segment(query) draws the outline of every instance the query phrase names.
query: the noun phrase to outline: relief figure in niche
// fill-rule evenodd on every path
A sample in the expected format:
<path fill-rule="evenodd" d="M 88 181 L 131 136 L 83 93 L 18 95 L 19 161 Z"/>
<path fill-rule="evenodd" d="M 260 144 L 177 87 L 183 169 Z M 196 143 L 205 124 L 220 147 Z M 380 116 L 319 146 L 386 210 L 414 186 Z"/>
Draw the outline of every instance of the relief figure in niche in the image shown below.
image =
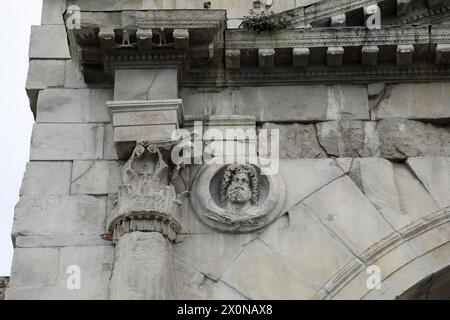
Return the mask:
<path fill-rule="evenodd" d="M 253 165 L 234 165 L 234 164 L 227 167 L 222 178 L 220 186 L 220 196 L 223 207 L 227 212 L 227 214 L 231 220 L 239 220 L 243 218 L 247 218 L 257 215 L 258 197 L 259 195 L 259 179 L 257 171 Z"/>

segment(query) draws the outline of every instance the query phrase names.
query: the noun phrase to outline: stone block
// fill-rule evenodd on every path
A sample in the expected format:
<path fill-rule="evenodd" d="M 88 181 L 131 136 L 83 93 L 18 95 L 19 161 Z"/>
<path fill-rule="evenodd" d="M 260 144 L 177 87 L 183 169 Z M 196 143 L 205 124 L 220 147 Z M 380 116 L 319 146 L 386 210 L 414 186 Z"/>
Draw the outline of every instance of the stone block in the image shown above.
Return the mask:
<path fill-rule="evenodd" d="M 424 233 L 417 232 L 408 242 L 408 243 L 414 251 L 418 257 L 423 256 L 430 252 L 435 251 L 436 247 L 437 248 L 445 247 L 446 244 L 450 242 L 450 224 L 447 220 L 446 222 L 440 225 L 436 226 L 432 229 Z M 401 230 L 402 234 L 403 235 L 411 229 L 405 228 L 405 230 Z M 416 226 L 420 226 L 419 222 L 418 224 L 413 225 Z"/>
<path fill-rule="evenodd" d="M 310 279 L 307 279 L 295 269 L 281 260 L 265 245 L 258 241 L 251 244 L 233 263 L 226 272 L 222 279 L 226 283 L 237 290 L 250 299 L 259 300 L 268 300 L 266 299 L 280 300 L 289 299 L 294 300 L 311 299 L 316 291 L 321 289 L 312 283 Z"/>
<path fill-rule="evenodd" d="M 66 0 L 44 0 L 43 5 L 41 19 L 41 25 L 64 25 L 63 15 L 66 9 Z"/>
<path fill-rule="evenodd" d="M 432 274 L 431 268 L 421 259 L 416 259 L 410 263 L 405 265 L 391 276 L 384 280 L 384 284 L 398 296 L 399 296 L 406 291 L 419 282 L 427 277 Z"/>
<path fill-rule="evenodd" d="M 24 285 L 19 287 L 15 286 L 7 290 L 7 300 L 108 300 L 108 286 L 113 264 L 114 250 L 113 246 L 107 247 L 103 246 L 95 247 L 83 247 L 67 247 L 59 249 L 16 249 L 16 252 L 24 250 L 31 253 L 27 258 L 27 260 L 20 264 L 16 270 L 21 277 L 33 266 L 32 272 L 36 272 L 36 268 L 43 269 L 51 274 L 51 282 L 45 282 L 41 281 L 37 286 Z M 75 289 L 71 290 L 67 285 L 73 272 L 69 267 L 78 267 L 80 272 L 80 289 Z M 31 282 L 35 279 L 46 280 L 42 275 L 30 273 L 29 275 Z M 27 270 L 19 270 L 25 266 L 27 266 Z M 46 251 L 52 252 L 51 257 Z M 39 251 L 42 251 L 42 255 L 38 255 Z"/>
<path fill-rule="evenodd" d="M 345 176 L 329 184 L 321 189 L 303 202 L 309 209 L 317 215 L 321 222 L 334 232 L 349 248 L 358 255 L 366 250 L 372 245 L 394 232 L 394 231 L 388 223 L 352 181 L 349 177 Z"/>
<path fill-rule="evenodd" d="M 112 246 L 112 241 L 103 240 L 101 235 L 83 235 L 79 236 L 75 235 L 71 235 L 70 237 L 66 236 L 20 236 L 16 237 L 15 242 L 15 248 L 54 248 L 71 247 L 108 246 Z"/>
<path fill-rule="evenodd" d="M 119 101 L 144 100 L 147 101 L 153 100 L 170 99 L 178 98 L 178 78 L 176 69 L 120 69 L 115 72 L 115 81 L 114 100 Z"/>
<path fill-rule="evenodd" d="M 179 300 L 245 300 L 247 299 L 234 289 L 228 286 L 221 281 L 217 282 L 212 281 L 204 276 L 204 275 L 186 264 L 175 258 L 174 261 L 175 285 L 175 297 Z"/>
<path fill-rule="evenodd" d="M 26 86 L 27 90 L 38 90 L 45 89 L 51 87 L 61 87 L 64 85 L 65 63 L 64 61 L 52 60 L 31 60 L 29 64 L 28 74 L 27 79 Z"/>
<path fill-rule="evenodd" d="M 373 111 L 372 116 L 374 120 L 385 119 L 439 119 L 450 119 L 450 110 L 448 107 L 448 102 L 450 99 L 450 83 L 422 83 L 420 84 L 400 84 L 387 86 L 385 93 L 377 108 Z"/>
<path fill-rule="evenodd" d="M 264 122 L 290 122 L 317 121 L 353 119 L 369 120 L 369 112 L 366 86 L 332 86 L 313 85 L 309 86 L 281 86 L 259 87 L 242 87 L 238 89 L 227 89 L 219 90 L 182 88 L 181 95 L 183 101 L 186 119 L 203 120 L 205 116 L 214 115 L 228 115 L 232 114 L 243 115 L 251 115 L 256 117 L 257 121 Z"/>
<path fill-rule="evenodd" d="M 59 271 L 58 280 L 58 286 L 61 291 L 70 291 L 67 287 L 67 283 L 71 274 L 70 267 L 74 266 L 79 267 L 81 274 L 80 290 L 76 290 L 79 297 L 85 300 L 108 300 L 108 288 L 114 262 L 114 246 L 96 246 L 94 247 L 66 247 L 60 249 Z"/>
<path fill-rule="evenodd" d="M 53 236 L 100 235 L 105 233 L 106 207 L 106 197 L 102 197 L 86 196 L 82 195 L 74 196 L 52 195 L 53 196 L 22 196 L 15 210 L 15 219 L 12 232 L 14 238 L 19 235 L 23 236 L 27 235 L 32 236 Z"/>
<path fill-rule="evenodd" d="M 286 125 L 278 125 L 270 123 L 265 123 L 261 129 L 268 131 L 269 143 L 269 149 L 270 151 L 275 142 L 279 144 L 279 154 L 281 159 L 315 158 L 325 158 L 328 156 L 320 145 L 317 136 L 315 125 L 300 124 Z M 272 130 L 279 130 L 279 141 L 273 141 Z"/>
<path fill-rule="evenodd" d="M 76 89 L 80 89 L 87 88 L 88 86 L 85 81 L 82 73 L 78 64 L 73 60 L 66 60 L 65 73 L 64 88 Z"/>
<path fill-rule="evenodd" d="M 279 173 L 285 182 L 286 186 L 286 201 L 284 211 L 288 212 L 290 210 L 302 201 L 319 190 L 324 186 L 344 175 L 344 172 L 330 159 L 299 159 L 297 160 L 281 160 Z"/>
<path fill-rule="evenodd" d="M 104 146 L 103 159 L 106 160 L 118 160 L 118 157 L 117 152 L 115 146 L 114 137 L 114 133 L 112 124 L 105 124 L 104 129 Z"/>
<path fill-rule="evenodd" d="M 39 195 L 68 195 L 70 191 L 70 183 L 72 167 L 72 162 L 28 162 L 20 191 L 20 195 L 32 196 Z"/>
<path fill-rule="evenodd" d="M 65 27 L 64 25 L 44 25 L 42 26 L 32 26 L 31 31 L 31 36 L 29 54 L 29 59 L 71 59 Z"/>
<path fill-rule="evenodd" d="M 132 0 L 98 0 L 94 1 L 88 0 L 67 0 L 67 4 L 70 5 L 72 4 L 77 5 L 84 11 L 109 11 L 132 10 L 138 10 L 161 9 L 175 9 L 175 0 L 138 0 L 140 1 Z"/>
<path fill-rule="evenodd" d="M 117 193 L 119 187 L 122 183 L 121 170 L 121 164 L 117 161 L 74 161 L 71 182 L 71 194 L 90 194 L 101 195 Z"/>
<path fill-rule="evenodd" d="M 65 62 L 56 60 L 30 60 L 29 67 L 26 84 L 26 89 L 30 102 L 30 106 L 32 111 L 36 116 L 37 103 L 39 91 L 46 88 L 53 87 L 59 87 L 63 86 L 64 82 L 64 76 L 65 72 L 64 68 Z"/>
<path fill-rule="evenodd" d="M 284 258 L 292 265 L 313 279 L 318 283 L 323 284 L 333 277 L 335 273 L 343 268 L 355 258 L 345 245 L 337 239 L 334 234 L 323 225 L 316 216 L 309 211 L 305 206 L 301 204 L 292 209 L 275 223 L 267 228 L 260 237 L 267 245 Z"/>
<path fill-rule="evenodd" d="M 180 260 L 190 265 L 210 279 L 216 281 L 221 278 L 222 274 L 240 253 L 245 245 L 255 238 L 255 235 L 247 235 L 225 234 L 215 233 L 217 234 L 196 234 L 190 235 L 182 242 L 174 246 L 174 255 Z"/>
<path fill-rule="evenodd" d="M 358 175 L 357 179 L 363 192 L 374 205 L 379 210 L 394 229 L 399 230 L 428 215 L 439 210 L 439 208 L 436 203 L 427 191 L 405 165 L 392 163 L 384 159 L 378 158 L 369 158 L 365 159 L 355 159 L 352 168 L 351 177 Z"/>
<path fill-rule="evenodd" d="M 34 124 L 33 133 L 31 143 L 30 160 L 88 160 L 101 158 L 103 154 L 103 143 L 104 133 L 103 126 L 92 124 Z"/>
<path fill-rule="evenodd" d="M 331 121 L 316 124 L 317 133 L 320 144 L 326 151 L 328 155 L 339 157 L 348 157 L 352 158 L 357 157 L 367 157 L 376 153 L 376 148 L 374 140 L 375 138 L 375 123 L 360 121 Z"/>
<path fill-rule="evenodd" d="M 442 156 L 448 156 L 450 153 L 450 130 L 446 127 L 439 126 L 431 123 L 425 123 L 417 121 L 403 120 L 384 120 L 377 122 L 351 121 L 332 121 L 317 124 L 317 131 L 320 144 L 326 151 L 328 155 L 339 157 L 350 157 L 354 158 L 363 157 L 383 157 L 392 160 L 404 160 L 410 157 L 431 156 L 437 157 Z"/>
<path fill-rule="evenodd" d="M 113 94 L 112 90 L 104 89 L 80 89 L 76 90 L 66 89 L 48 89 L 40 92 L 38 102 L 37 122 L 56 123 L 87 123 L 110 122 L 110 118 L 106 108 L 106 102 L 112 99 Z"/>
<path fill-rule="evenodd" d="M 12 267 L 10 285 L 9 283 L 10 288 L 26 287 L 28 288 L 49 286 L 53 286 L 57 284 L 58 269 L 59 253 L 58 249 L 46 248 L 30 248 L 24 249 L 20 248 L 16 248 L 14 254 Z"/>
<path fill-rule="evenodd" d="M 433 156 L 433 157 L 446 156 L 450 156 L 450 128 L 438 126 L 430 123 L 425 123 L 417 121 L 401 120 L 384 120 L 377 123 L 378 154 L 383 157 L 395 160 L 403 160 L 410 157 Z"/>
<path fill-rule="evenodd" d="M 450 206 L 450 195 L 447 191 L 450 187 L 450 158 L 412 158 L 408 159 L 407 163 L 411 169 L 421 182 L 427 189 L 438 204 L 440 208 L 445 208 Z"/>

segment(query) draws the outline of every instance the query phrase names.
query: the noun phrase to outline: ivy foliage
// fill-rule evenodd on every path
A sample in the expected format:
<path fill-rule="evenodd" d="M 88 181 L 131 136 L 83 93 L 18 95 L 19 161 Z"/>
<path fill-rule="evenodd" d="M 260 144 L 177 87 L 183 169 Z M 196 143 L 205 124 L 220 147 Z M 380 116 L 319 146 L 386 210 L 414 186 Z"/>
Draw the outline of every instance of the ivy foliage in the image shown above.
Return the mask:
<path fill-rule="evenodd" d="M 279 30 L 286 29 L 292 26 L 292 22 L 284 16 L 278 15 L 273 12 L 268 13 L 263 11 L 259 13 L 252 11 L 250 11 L 250 15 L 245 17 L 243 22 L 242 27 L 248 30 L 254 31 L 258 33 L 269 31 L 275 31 Z"/>

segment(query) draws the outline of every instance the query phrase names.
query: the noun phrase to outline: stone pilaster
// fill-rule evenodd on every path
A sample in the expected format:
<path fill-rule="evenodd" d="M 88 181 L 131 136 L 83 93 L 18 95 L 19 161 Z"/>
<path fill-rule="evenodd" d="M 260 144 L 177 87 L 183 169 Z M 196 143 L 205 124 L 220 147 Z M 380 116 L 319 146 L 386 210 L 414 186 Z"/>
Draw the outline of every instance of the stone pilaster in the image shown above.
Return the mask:
<path fill-rule="evenodd" d="M 130 159 L 123 168 L 123 184 L 119 189 L 118 198 L 114 208 L 109 218 L 109 228 L 113 235 L 113 241 L 116 246 L 114 268 L 110 286 L 110 299 L 131 299 L 136 300 L 173 299 L 172 242 L 181 228 L 175 218 L 179 201 L 174 187 L 170 181 L 171 171 L 163 153 L 163 147 L 153 145 L 146 141 L 138 142 Z"/>
<path fill-rule="evenodd" d="M 181 228 L 176 219 L 179 202 L 175 189 L 171 182 L 175 170 L 171 168 L 170 156 L 172 145 L 171 138 L 183 121 L 182 100 L 178 99 L 178 74 L 176 68 L 142 69 L 120 69 L 115 71 L 115 84 L 114 101 L 107 103 L 114 131 L 114 141 L 119 159 L 128 160 L 122 169 L 122 184 L 119 188 L 117 200 L 110 214 L 108 223 L 115 246 L 115 257 L 113 274 L 111 279 L 109 295 L 110 299 L 145 300 L 174 299 L 172 244 Z"/>

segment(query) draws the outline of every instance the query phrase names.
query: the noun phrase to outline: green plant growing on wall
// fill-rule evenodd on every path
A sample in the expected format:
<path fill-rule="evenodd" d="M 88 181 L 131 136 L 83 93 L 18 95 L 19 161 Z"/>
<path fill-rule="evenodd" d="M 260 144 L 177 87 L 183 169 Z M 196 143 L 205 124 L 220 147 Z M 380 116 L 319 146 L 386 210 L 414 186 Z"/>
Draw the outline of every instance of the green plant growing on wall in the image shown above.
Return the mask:
<path fill-rule="evenodd" d="M 292 26 L 292 22 L 287 18 L 283 16 L 275 14 L 274 12 L 268 13 L 265 12 L 257 13 L 253 11 L 250 11 L 250 15 L 245 17 L 243 22 L 242 27 L 248 30 L 254 31 L 259 33 L 267 31 L 275 31 L 284 29 L 288 28 Z"/>

